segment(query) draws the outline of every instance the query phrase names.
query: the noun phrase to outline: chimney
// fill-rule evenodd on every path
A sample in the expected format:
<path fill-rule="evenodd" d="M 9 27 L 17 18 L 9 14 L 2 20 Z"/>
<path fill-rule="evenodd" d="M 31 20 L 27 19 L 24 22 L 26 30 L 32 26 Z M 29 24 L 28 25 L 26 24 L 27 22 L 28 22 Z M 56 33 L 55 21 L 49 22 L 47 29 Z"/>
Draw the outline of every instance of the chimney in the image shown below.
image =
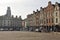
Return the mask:
<path fill-rule="evenodd" d="M 42 7 L 39 8 L 42 9 Z"/>
<path fill-rule="evenodd" d="M 16 17 L 17 19 L 17 16 Z"/>
<path fill-rule="evenodd" d="M 38 12 L 38 8 L 36 11 Z"/>
<path fill-rule="evenodd" d="M 35 11 L 32 12 L 35 13 Z"/>
<path fill-rule="evenodd" d="M 13 14 L 12 17 L 13 18 L 14 18 Z"/>
<path fill-rule="evenodd" d="M 19 19 L 22 20 L 21 16 L 19 16 Z"/>

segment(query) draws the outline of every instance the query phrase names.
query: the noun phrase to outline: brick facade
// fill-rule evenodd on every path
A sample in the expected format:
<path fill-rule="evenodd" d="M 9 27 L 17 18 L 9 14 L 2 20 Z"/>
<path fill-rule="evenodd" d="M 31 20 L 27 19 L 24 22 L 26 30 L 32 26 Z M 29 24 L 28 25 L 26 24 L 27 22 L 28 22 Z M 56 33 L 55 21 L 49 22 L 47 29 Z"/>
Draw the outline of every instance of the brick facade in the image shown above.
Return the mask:
<path fill-rule="evenodd" d="M 45 29 L 50 31 L 51 29 L 52 31 L 55 30 L 54 26 L 58 24 L 59 26 L 60 22 L 60 3 L 55 2 L 57 3 L 56 4 L 52 4 L 51 1 L 49 1 L 47 7 L 42 8 L 42 6 L 39 11 L 38 8 L 36 12 L 34 11 L 32 12 L 34 13 L 27 16 L 27 21 L 30 27 L 31 26 L 40 28 L 42 25 L 43 28 L 47 28 Z"/>

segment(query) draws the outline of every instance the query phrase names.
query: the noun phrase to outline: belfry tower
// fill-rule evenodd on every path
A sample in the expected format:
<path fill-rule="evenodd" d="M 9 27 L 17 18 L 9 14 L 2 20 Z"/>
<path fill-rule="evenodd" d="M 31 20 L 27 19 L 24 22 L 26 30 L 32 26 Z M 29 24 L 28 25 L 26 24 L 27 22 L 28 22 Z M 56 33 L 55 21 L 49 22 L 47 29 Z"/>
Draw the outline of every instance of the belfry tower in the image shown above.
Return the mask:
<path fill-rule="evenodd" d="M 10 7 L 7 7 L 7 9 L 6 16 L 10 17 L 11 15 L 11 11 Z"/>

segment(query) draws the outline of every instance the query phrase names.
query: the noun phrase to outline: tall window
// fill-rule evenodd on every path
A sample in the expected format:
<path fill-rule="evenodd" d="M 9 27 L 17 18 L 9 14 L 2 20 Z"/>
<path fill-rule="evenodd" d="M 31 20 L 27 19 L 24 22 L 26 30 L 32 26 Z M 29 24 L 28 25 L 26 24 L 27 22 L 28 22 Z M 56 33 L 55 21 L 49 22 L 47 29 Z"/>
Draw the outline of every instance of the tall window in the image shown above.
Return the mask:
<path fill-rule="evenodd" d="M 49 22 L 50 24 L 50 20 L 49 18 Z"/>
<path fill-rule="evenodd" d="M 52 19 L 52 24 L 54 21 L 52 17 Z"/>
<path fill-rule="evenodd" d="M 8 22 L 8 27 L 9 25 L 9 20 Z"/>
<path fill-rule="evenodd" d="M 45 20 L 44 23 L 45 25 Z"/>
<path fill-rule="evenodd" d="M 57 17 L 57 13 L 56 11 L 56 15 Z"/>
<path fill-rule="evenodd" d="M 4 21 L 4 27 L 5 25 L 5 19 Z"/>
<path fill-rule="evenodd" d="M 47 24 L 48 23 L 48 19 L 46 19 Z"/>
<path fill-rule="evenodd" d="M 58 23 L 58 18 L 56 18 L 56 23 Z"/>
<path fill-rule="evenodd" d="M 47 18 L 47 13 L 46 16 Z"/>

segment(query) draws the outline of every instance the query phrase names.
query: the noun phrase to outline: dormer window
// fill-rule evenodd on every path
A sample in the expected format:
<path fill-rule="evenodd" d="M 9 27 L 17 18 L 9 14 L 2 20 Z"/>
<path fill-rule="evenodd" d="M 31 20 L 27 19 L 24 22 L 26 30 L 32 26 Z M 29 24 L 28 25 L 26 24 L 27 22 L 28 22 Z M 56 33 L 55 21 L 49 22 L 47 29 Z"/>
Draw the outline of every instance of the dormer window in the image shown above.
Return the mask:
<path fill-rule="evenodd" d="M 51 1 L 50 2 L 49 0 L 48 5 L 51 5 Z"/>
<path fill-rule="evenodd" d="M 58 5 L 58 2 L 54 3 L 57 5 Z"/>
<path fill-rule="evenodd" d="M 57 8 L 56 9 L 57 11 Z"/>

